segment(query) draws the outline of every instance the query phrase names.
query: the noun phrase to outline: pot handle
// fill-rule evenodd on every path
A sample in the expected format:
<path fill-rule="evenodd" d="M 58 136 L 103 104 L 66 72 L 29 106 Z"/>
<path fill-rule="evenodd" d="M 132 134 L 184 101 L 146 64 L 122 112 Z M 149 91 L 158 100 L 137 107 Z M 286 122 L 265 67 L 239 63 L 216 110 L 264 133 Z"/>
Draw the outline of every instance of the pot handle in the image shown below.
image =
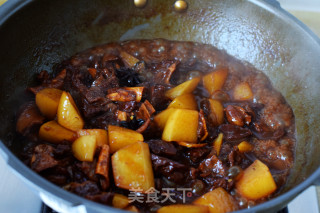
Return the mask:
<path fill-rule="evenodd" d="M 281 6 L 279 2 L 277 1 L 279 0 L 262 0 L 268 4 L 273 6 L 279 9 L 281 8 Z"/>

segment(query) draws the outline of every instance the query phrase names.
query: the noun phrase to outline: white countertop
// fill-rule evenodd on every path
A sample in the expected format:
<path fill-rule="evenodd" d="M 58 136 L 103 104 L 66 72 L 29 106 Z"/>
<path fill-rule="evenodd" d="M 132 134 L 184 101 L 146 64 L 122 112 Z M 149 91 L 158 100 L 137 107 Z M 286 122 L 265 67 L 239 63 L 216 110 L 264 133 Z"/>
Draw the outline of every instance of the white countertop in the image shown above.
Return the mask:
<path fill-rule="evenodd" d="M 6 164 L 6 163 L 0 155 L 0 213 L 36 213 L 40 212 L 41 202 L 40 198 L 36 195 L 28 188 L 26 184 L 21 181 L 12 171 Z"/>
<path fill-rule="evenodd" d="M 320 37 L 320 0 L 279 0 L 280 3 L 282 7 L 288 11 L 293 15 L 303 22 L 305 24 L 316 34 Z"/>

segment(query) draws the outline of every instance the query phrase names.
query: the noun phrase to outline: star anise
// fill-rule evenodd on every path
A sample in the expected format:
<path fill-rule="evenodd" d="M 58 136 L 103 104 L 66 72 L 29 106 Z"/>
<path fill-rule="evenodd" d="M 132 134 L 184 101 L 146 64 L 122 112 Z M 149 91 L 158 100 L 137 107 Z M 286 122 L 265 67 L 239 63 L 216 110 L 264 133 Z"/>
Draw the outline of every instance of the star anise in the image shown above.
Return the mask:
<path fill-rule="evenodd" d="M 121 68 L 116 70 L 116 76 L 118 77 L 119 81 L 120 87 L 125 87 L 125 86 L 129 87 L 133 87 L 140 83 L 141 83 L 141 81 L 139 77 L 139 75 L 135 70 L 123 67 Z"/>
<path fill-rule="evenodd" d="M 120 126 L 130 129 L 135 130 L 139 129 L 139 127 L 143 125 L 145 121 L 141 119 L 136 119 L 136 116 L 133 116 L 132 120 L 131 118 L 130 121 L 122 121 L 120 122 Z"/>

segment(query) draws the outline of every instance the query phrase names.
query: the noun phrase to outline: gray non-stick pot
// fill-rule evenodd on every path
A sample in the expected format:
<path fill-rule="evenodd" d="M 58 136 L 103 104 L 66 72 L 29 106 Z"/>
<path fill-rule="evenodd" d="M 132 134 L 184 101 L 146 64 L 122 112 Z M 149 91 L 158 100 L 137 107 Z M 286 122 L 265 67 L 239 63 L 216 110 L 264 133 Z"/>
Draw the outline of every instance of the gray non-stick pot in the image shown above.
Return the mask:
<path fill-rule="evenodd" d="M 51 71 L 58 63 L 77 52 L 95 45 L 107 42 L 139 38 L 164 38 L 172 40 L 187 40 L 211 44 L 242 60 L 247 61 L 268 75 L 274 85 L 285 97 L 293 109 L 296 117 L 297 141 L 295 157 L 295 164 L 286 186 L 276 198 L 247 210 L 242 210 L 238 212 L 268 212 L 280 209 L 307 187 L 316 182 L 320 174 L 320 72 L 320 40 L 299 21 L 282 9 L 277 2 L 258 0 L 188 0 L 188 9 L 184 12 L 174 11 L 174 0 L 149 0 L 144 8 L 136 8 L 132 0 L 10 0 L 0 8 L 0 153 L 16 174 L 39 195 L 46 204 L 61 212 L 122 212 L 119 210 L 93 202 L 72 194 L 45 180 L 22 163 L 15 155 L 22 149 L 21 144 L 15 140 L 15 115 L 20 105 L 26 100 L 25 87 L 33 85 L 36 74 L 44 69 Z"/>

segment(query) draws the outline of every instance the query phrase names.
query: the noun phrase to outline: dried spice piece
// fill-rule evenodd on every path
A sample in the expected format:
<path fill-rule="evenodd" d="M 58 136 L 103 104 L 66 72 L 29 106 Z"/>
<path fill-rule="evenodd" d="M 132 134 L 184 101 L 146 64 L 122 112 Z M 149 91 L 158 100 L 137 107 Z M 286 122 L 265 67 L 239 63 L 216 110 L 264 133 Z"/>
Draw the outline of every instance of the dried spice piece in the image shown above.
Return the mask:
<path fill-rule="evenodd" d="M 141 83 L 141 81 L 138 73 L 132 69 L 128 68 L 119 68 L 121 69 L 116 69 L 116 75 L 119 80 L 119 83 L 121 87 L 125 87 L 125 86 L 129 87 L 133 87 Z"/>

